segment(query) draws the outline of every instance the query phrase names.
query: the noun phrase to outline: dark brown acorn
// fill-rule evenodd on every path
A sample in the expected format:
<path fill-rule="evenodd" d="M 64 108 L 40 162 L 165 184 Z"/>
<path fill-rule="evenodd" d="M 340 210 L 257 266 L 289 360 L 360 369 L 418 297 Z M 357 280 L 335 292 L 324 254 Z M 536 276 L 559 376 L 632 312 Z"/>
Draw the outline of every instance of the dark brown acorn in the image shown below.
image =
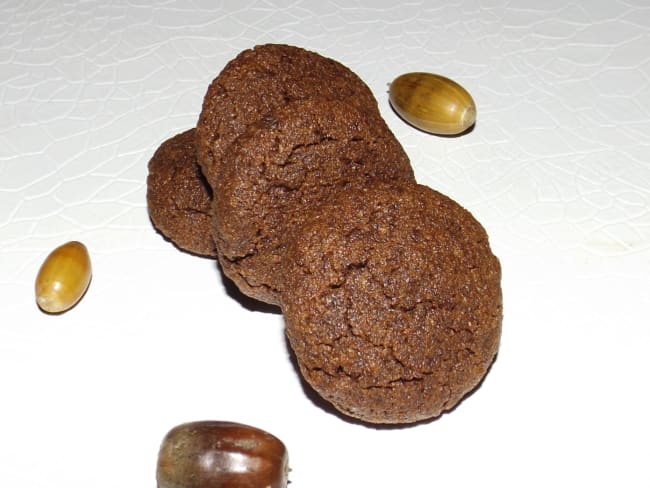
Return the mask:
<path fill-rule="evenodd" d="M 238 423 L 223 421 L 197 421 L 179 425 L 170 430 L 164 438 L 159 451 L 156 476 L 159 488 L 283 488 L 287 486 L 288 470 L 288 453 L 286 447 L 278 438 L 258 428 Z"/>

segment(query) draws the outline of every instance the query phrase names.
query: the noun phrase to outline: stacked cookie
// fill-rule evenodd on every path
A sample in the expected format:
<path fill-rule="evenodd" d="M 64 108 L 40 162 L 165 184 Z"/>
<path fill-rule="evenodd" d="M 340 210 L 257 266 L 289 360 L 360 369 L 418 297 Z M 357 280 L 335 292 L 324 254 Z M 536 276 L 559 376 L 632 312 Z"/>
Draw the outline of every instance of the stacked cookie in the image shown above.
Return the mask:
<path fill-rule="evenodd" d="M 490 250 L 487 233 L 466 209 L 430 188 L 417 184 L 407 155 L 382 118 L 375 99 L 363 81 L 341 63 L 293 46 L 269 44 L 245 51 L 228 63 L 208 88 L 197 126 L 162 143 L 149 163 L 147 199 L 153 224 L 180 248 L 201 255 L 217 257 L 223 271 L 245 295 L 282 307 L 288 338 L 304 379 L 337 409 L 350 416 L 370 423 L 409 423 L 435 417 L 452 407 L 483 378 L 498 349 L 502 310 L 499 263 Z"/>

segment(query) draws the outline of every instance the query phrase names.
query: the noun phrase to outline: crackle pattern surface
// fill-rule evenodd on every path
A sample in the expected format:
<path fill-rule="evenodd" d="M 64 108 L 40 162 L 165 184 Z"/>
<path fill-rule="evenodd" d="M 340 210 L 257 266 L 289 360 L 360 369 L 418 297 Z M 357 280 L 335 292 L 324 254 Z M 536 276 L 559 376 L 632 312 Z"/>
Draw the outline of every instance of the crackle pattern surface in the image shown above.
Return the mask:
<path fill-rule="evenodd" d="M 46 1 L 0 3 L 0 367 L 2 383 L 0 482 L 13 488 L 77 487 L 153 486 L 155 458 L 162 435 L 179 422 L 210 418 L 239 421 L 264 428 L 285 441 L 290 452 L 292 486 L 406 486 L 640 486 L 647 478 L 648 398 L 650 279 L 650 7 L 646 0 L 581 1 L 495 0 L 314 2 L 310 1 L 244 0 L 238 2 Z M 239 300 L 221 277 L 213 261 L 179 252 L 152 229 L 146 206 L 147 164 L 160 142 L 196 125 L 207 86 L 236 53 L 266 42 L 287 43 L 313 50 L 348 65 L 370 88 L 387 123 L 410 156 L 417 180 L 457 200 L 481 222 L 501 263 L 504 307 L 503 334 L 497 359 L 482 385 L 450 414 L 408 429 L 371 429 L 344 421 L 317 401 L 300 380 L 286 346 L 281 315 Z M 387 101 L 387 83 L 407 71 L 431 71 L 455 79 L 470 92 L 478 108 L 476 127 L 460 138 L 441 138 L 415 131 L 394 115 Z M 43 259 L 55 247 L 68 240 L 82 240 L 90 251 L 94 275 L 86 296 L 74 309 L 61 316 L 46 316 L 37 309 L 33 294 L 34 278 Z M 106 470 L 106 458 L 119 469 Z"/>

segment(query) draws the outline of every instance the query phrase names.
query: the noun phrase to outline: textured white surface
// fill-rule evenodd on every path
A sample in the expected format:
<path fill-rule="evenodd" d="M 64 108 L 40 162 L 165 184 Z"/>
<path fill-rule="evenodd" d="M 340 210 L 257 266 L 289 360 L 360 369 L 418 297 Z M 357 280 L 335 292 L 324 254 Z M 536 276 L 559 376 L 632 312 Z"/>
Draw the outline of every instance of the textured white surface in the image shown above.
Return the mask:
<path fill-rule="evenodd" d="M 291 450 L 291 487 L 649 486 L 650 271 L 650 4 L 645 0 L 519 0 L 311 2 L 261 0 L 166 2 L 89 1 L 0 2 L 0 351 L 0 485 L 17 488 L 155 487 L 155 462 L 160 439 L 177 422 L 207 418 L 235 420 L 261 426 L 282 438 Z M 161 141 L 195 124 L 206 87 L 227 61 L 243 49 L 265 41 L 297 44 L 341 61 L 359 74 L 375 92 L 387 121 L 410 155 L 419 180 L 457 199 L 481 220 L 503 265 L 504 331 L 499 357 L 481 388 L 452 412 L 431 423 L 403 429 L 376 430 L 349 423 L 319 407 L 306 396 L 288 356 L 279 314 L 245 307 L 229 294 L 213 262 L 178 252 L 151 228 L 145 201 L 146 163 Z M 474 95 L 479 112 L 476 130 L 458 139 L 430 136 L 407 127 L 388 107 L 385 85 L 400 73 L 415 70 L 433 71 L 456 79 Z M 71 239 L 84 240 L 92 255 L 95 277 L 81 305 L 61 316 L 45 316 L 34 304 L 33 281 L 42 259 L 54 246 Z"/>

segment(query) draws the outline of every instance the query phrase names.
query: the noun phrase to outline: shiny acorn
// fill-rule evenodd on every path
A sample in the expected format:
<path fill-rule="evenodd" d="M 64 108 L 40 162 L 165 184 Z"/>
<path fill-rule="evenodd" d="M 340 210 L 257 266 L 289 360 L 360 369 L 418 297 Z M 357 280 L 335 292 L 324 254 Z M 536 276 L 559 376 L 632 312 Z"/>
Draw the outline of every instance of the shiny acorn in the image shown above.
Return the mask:
<path fill-rule="evenodd" d="M 44 311 L 53 314 L 67 311 L 75 305 L 85 293 L 91 280 L 92 272 L 91 262 L 87 248 L 83 243 L 76 241 L 70 241 L 54 249 L 46 258 L 40 268 L 35 281 L 35 292 L 37 305 Z"/>
<path fill-rule="evenodd" d="M 233 422 L 206 420 L 181 424 L 171 429 L 162 440 L 158 456 L 156 475 L 158 488 L 286 488 L 288 481 L 288 453 L 286 447 L 279 439 L 267 432 L 258 428 Z"/>
<path fill-rule="evenodd" d="M 433 134 L 446 135 L 454 135 L 462 133 L 472 126 L 476 120 L 476 105 L 470 94 L 460 85 L 451 79 L 436 74 L 421 72 L 414 72 L 400 75 L 389 86 L 389 99 L 390 103 L 399 116 L 414 127 Z"/>

